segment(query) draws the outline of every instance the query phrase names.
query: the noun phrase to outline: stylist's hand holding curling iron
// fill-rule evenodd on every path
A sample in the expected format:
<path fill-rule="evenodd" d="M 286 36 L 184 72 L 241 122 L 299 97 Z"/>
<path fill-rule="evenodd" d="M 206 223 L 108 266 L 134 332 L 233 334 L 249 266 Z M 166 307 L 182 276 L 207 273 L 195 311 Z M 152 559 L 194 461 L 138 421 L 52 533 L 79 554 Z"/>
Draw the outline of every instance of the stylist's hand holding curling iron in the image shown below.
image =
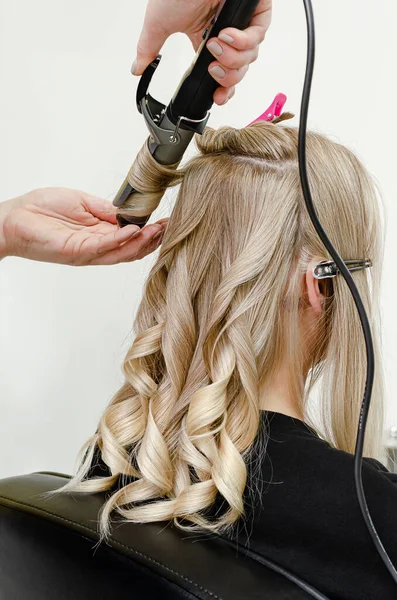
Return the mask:
<path fill-rule="evenodd" d="M 17 256 L 33 260 L 73 265 L 108 265 L 140 259 L 155 250 L 160 244 L 168 219 L 163 219 L 142 229 L 134 225 L 129 225 L 119 230 L 116 219 L 116 208 L 106 201 L 79 191 L 60 188 L 46 188 L 32 191 L 18 198 L 0 203 L 0 259 L 6 256 Z"/>
<path fill-rule="evenodd" d="M 204 30 L 209 26 L 220 5 L 220 0 L 149 0 L 142 32 L 138 44 L 137 58 L 134 62 L 131 70 L 134 75 L 141 75 L 147 66 L 155 59 L 164 43 L 169 36 L 177 32 L 185 33 L 190 39 L 196 51 L 200 45 Z M 219 105 L 226 103 L 234 94 L 234 86 L 242 80 L 248 70 L 250 64 L 255 61 L 258 55 L 259 45 L 263 41 L 271 20 L 272 0 L 260 0 L 257 10 L 248 28 L 244 31 L 232 28 L 227 28 L 222 31 L 217 38 L 210 38 L 207 43 L 207 47 L 216 59 L 209 67 L 209 71 L 214 78 L 222 87 L 218 88 L 214 95 L 214 101 Z"/>

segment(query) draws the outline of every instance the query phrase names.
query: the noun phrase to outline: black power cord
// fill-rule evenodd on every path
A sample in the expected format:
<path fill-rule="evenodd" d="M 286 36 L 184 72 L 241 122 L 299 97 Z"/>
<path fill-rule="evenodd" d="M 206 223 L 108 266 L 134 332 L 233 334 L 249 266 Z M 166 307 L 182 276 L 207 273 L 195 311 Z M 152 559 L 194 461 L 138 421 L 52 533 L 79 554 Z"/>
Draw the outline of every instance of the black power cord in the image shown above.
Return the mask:
<path fill-rule="evenodd" d="M 350 272 L 327 236 L 318 218 L 314 207 L 309 184 L 306 163 L 306 142 L 307 120 L 315 57 L 315 30 L 313 12 L 311 0 L 303 0 L 305 9 L 307 25 L 307 62 L 301 106 L 298 144 L 299 166 L 302 190 L 309 215 L 318 234 L 344 278 L 350 290 L 358 311 L 364 335 L 367 355 L 367 372 L 364 396 L 360 413 L 356 442 L 354 464 L 354 474 L 357 496 L 364 520 L 376 548 L 396 584 L 397 584 L 397 571 L 389 557 L 380 539 L 369 512 L 364 492 L 362 478 L 362 457 L 366 424 L 370 405 L 374 377 L 375 359 L 371 331 L 367 315 L 358 291 Z"/>

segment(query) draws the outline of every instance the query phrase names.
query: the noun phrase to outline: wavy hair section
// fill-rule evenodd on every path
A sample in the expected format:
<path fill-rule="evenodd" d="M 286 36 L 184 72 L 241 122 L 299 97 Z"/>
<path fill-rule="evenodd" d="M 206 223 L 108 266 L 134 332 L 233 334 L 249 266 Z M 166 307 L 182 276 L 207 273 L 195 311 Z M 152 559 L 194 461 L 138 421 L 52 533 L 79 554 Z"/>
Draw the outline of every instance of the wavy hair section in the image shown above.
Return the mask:
<path fill-rule="evenodd" d="M 231 128 L 209 129 L 197 141 L 199 152 L 183 169 L 159 167 L 151 158 L 145 144 L 131 182 L 147 181 L 150 202 L 171 185 L 182 184 L 157 261 L 149 275 L 135 321 L 135 338 L 123 365 L 125 381 L 101 417 L 96 434 L 85 445 L 79 470 L 62 491 L 93 492 L 110 491 L 100 517 L 101 534 L 108 535 L 111 515 L 115 511 L 129 522 L 174 521 L 178 527 L 223 532 L 243 515 L 249 456 L 259 429 L 262 384 L 269 379 L 285 356 L 290 362 L 290 390 L 305 421 L 318 430 L 317 423 L 311 420 L 307 399 L 315 383 L 320 383 L 321 434 L 333 447 L 353 453 L 361 402 L 364 393 L 366 360 L 364 341 L 354 304 L 343 278 L 336 278 L 324 285 L 326 304 L 315 335 L 303 340 L 300 329 L 302 282 L 310 260 L 330 260 L 309 219 L 300 188 L 297 157 L 297 129 L 267 123 L 257 123 L 239 131 Z M 352 152 L 316 133 L 307 135 L 308 168 L 316 210 L 332 242 L 344 259 L 371 257 L 374 268 L 353 274 L 371 321 L 377 353 L 379 337 L 377 295 L 383 251 L 378 199 L 368 174 Z M 380 442 L 383 424 L 382 372 L 379 356 L 365 447 L 366 455 L 380 458 Z M 96 451 L 100 453 L 112 475 L 93 479 L 87 476 Z M 134 214 L 135 206 L 125 206 L 124 214 Z M 214 511 L 220 498 L 224 510 Z"/>

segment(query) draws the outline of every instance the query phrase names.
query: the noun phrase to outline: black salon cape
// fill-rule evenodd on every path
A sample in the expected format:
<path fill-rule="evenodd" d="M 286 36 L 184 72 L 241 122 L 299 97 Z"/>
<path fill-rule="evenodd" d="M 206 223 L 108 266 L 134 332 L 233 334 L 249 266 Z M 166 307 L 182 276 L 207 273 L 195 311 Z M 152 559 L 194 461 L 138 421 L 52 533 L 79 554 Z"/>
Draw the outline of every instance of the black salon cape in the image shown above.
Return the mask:
<path fill-rule="evenodd" d="M 246 494 L 246 515 L 230 535 L 252 550 L 277 563 L 312 585 L 332 600 L 397 600 L 397 588 L 377 552 L 362 517 L 355 490 L 354 479 L 353 455 L 332 448 L 302 421 L 273 411 L 262 412 L 260 432 L 254 447 L 249 469 L 249 483 Z M 362 472 L 364 488 L 371 516 L 384 546 L 395 566 L 397 566 L 397 474 L 392 474 L 379 461 L 365 457 Z M 105 465 L 97 454 L 89 476 L 103 476 L 109 474 Z"/>

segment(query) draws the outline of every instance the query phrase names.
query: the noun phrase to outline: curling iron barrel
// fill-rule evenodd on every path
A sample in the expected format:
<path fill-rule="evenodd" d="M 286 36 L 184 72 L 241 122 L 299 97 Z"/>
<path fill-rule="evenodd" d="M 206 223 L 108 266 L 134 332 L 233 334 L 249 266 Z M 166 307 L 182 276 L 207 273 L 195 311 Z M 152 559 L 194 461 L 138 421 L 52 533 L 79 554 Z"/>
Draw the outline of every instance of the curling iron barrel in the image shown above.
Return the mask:
<path fill-rule="evenodd" d="M 150 136 L 147 142 L 150 153 L 158 164 L 177 167 L 195 133 L 202 134 L 209 119 L 209 111 L 213 104 L 213 95 L 219 85 L 208 72 L 208 68 L 214 58 L 205 45 L 209 37 L 215 37 L 226 27 L 245 29 L 249 24 L 260 0 L 226 0 L 218 16 L 213 19 L 212 26 L 203 33 L 203 41 L 190 67 L 184 76 L 168 107 L 153 98 L 148 92 L 149 84 L 160 61 L 161 55 L 147 67 L 139 82 L 136 101 L 138 110 L 143 116 L 150 132 Z M 130 181 L 134 172 L 135 162 L 112 203 L 121 210 L 118 219 L 120 226 L 132 223 L 143 227 L 149 219 L 154 208 L 148 209 L 148 214 L 142 215 L 142 208 L 134 216 L 134 196 L 141 193 L 131 185 Z M 128 210 L 123 211 L 123 207 L 128 201 Z"/>

